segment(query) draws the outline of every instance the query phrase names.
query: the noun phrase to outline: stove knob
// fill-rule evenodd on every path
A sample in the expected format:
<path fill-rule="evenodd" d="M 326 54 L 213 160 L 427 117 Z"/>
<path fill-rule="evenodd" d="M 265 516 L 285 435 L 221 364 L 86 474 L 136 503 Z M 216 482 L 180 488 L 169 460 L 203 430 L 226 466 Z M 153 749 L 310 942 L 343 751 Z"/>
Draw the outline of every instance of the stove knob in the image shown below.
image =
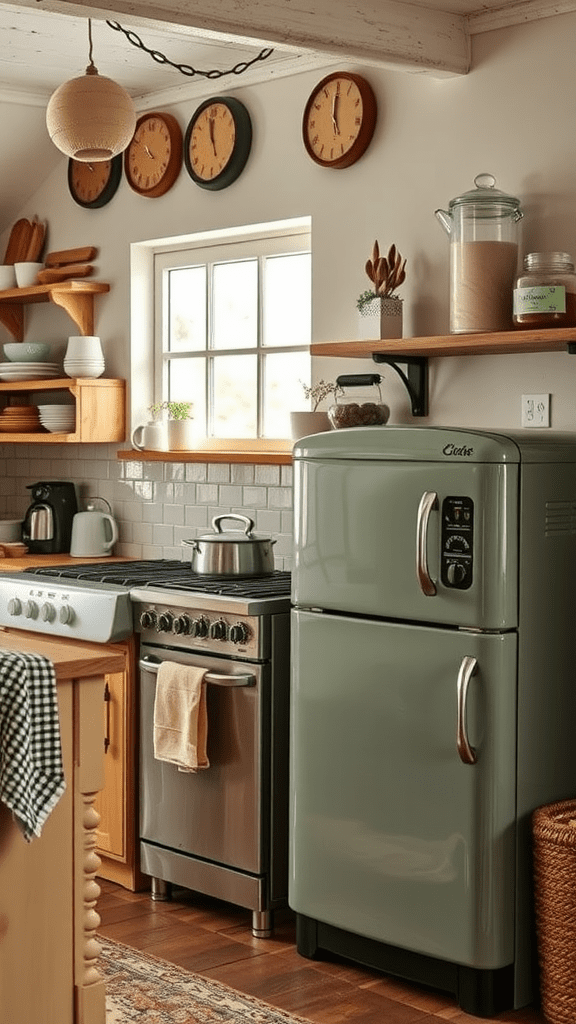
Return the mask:
<path fill-rule="evenodd" d="M 8 610 L 9 614 L 13 616 L 17 616 L 21 614 L 22 608 L 21 601 L 17 598 L 11 598 L 8 603 Z"/>
<path fill-rule="evenodd" d="M 75 615 L 74 611 L 72 607 L 68 605 L 64 605 L 60 608 L 59 615 L 59 620 L 61 624 L 66 624 L 70 625 L 74 622 Z"/>
<path fill-rule="evenodd" d="M 186 635 L 190 633 L 192 623 L 190 617 L 184 614 L 176 617 L 173 622 L 172 629 L 173 632 L 178 635 Z"/>
<path fill-rule="evenodd" d="M 161 613 L 158 618 L 157 625 L 157 632 L 171 632 L 173 624 L 174 619 L 173 615 L 169 612 Z"/>
<path fill-rule="evenodd" d="M 229 639 L 236 644 L 245 644 L 249 637 L 249 630 L 247 624 L 240 622 L 231 626 L 229 634 Z"/>
<path fill-rule="evenodd" d="M 189 632 L 192 637 L 199 638 L 205 638 L 208 634 L 208 621 L 203 618 L 198 618 L 191 621 Z"/>
<path fill-rule="evenodd" d="M 54 606 L 48 602 L 47 602 L 42 605 L 40 610 L 40 614 L 42 621 L 47 622 L 52 622 L 55 616 L 56 612 Z"/>
<path fill-rule="evenodd" d="M 36 619 L 38 615 L 38 606 L 35 601 L 30 600 L 25 603 L 24 608 L 24 613 L 27 618 L 32 619 Z"/>
<path fill-rule="evenodd" d="M 156 613 L 151 610 L 147 610 L 141 613 L 139 621 L 142 628 L 147 629 L 152 627 L 156 624 L 157 618 Z"/>
<path fill-rule="evenodd" d="M 214 622 L 210 625 L 209 634 L 211 639 L 220 640 L 225 640 L 227 637 L 227 623 L 221 619 Z"/>

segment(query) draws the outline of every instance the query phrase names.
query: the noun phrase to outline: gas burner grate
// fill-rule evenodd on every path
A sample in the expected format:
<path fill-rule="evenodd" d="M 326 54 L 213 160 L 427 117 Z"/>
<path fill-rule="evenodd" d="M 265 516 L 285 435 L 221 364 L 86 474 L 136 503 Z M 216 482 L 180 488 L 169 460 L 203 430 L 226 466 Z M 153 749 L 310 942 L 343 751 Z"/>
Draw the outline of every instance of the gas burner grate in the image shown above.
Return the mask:
<path fill-rule="evenodd" d="M 25 572 L 44 577 L 79 580 L 96 583 L 106 583 L 128 587 L 150 588 L 221 595 L 244 598 L 256 598 L 290 595 L 291 572 L 278 570 L 271 574 L 223 577 L 223 575 L 194 573 L 188 563 L 175 560 L 151 560 L 147 561 L 105 564 L 99 563 L 86 563 L 35 567 L 27 568 Z"/>

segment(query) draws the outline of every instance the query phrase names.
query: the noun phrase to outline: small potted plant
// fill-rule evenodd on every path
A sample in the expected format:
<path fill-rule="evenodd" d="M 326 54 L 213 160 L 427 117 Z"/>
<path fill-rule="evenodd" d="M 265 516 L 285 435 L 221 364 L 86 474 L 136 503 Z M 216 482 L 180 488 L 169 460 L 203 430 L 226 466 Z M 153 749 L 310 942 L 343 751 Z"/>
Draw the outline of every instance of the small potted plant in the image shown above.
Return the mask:
<path fill-rule="evenodd" d="M 168 434 L 168 447 L 170 451 L 192 450 L 195 445 L 193 411 L 193 403 L 189 401 L 176 401 L 172 400 L 161 403 L 161 409 L 167 410 L 168 416 L 167 430 Z"/>
<path fill-rule="evenodd" d="M 359 316 L 361 338 L 402 338 L 402 299 L 396 294 L 397 290 L 406 279 L 406 259 L 403 259 L 393 243 L 385 257 L 380 254 L 379 245 L 377 239 L 373 247 L 371 259 L 366 262 L 365 271 L 372 284 L 372 288 L 361 293 L 357 301 Z"/>
<path fill-rule="evenodd" d="M 298 439 L 304 436 L 329 430 L 332 428 L 327 412 L 318 409 L 322 401 L 330 396 L 336 396 L 343 393 L 341 388 L 337 383 L 321 380 L 309 386 L 301 381 L 305 398 L 311 402 L 311 411 L 291 412 L 291 427 L 293 439 Z"/>

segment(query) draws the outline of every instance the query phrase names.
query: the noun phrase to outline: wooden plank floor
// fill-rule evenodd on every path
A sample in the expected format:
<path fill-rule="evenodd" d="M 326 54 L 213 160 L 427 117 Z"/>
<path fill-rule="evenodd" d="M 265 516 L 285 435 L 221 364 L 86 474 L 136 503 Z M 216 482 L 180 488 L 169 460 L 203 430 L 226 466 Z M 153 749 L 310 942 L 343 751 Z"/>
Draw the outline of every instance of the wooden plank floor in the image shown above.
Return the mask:
<path fill-rule="evenodd" d="M 306 960 L 296 952 L 293 914 L 289 910 L 277 912 L 273 937 L 264 940 L 252 937 L 250 912 L 189 891 L 177 890 L 172 902 L 152 902 L 148 893 L 132 893 L 110 882 L 100 880 L 102 893 L 97 906 L 102 920 L 100 934 L 179 965 L 193 972 L 215 979 L 282 1009 L 320 1024 L 478 1024 L 486 1019 L 463 1013 L 450 995 L 398 981 L 374 971 L 343 962 Z M 496 1020 L 526 1024 L 544 1024 L 544 1018 L 533 1008 L 501 1014 Z"/>

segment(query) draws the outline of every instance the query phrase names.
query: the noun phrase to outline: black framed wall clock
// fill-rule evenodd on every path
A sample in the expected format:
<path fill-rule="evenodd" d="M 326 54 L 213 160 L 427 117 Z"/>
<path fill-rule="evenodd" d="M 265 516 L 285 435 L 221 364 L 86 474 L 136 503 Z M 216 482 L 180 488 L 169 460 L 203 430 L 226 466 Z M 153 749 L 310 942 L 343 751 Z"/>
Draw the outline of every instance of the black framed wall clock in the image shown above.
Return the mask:
<path fill-rule="evenodd" d="M 78 205 L 90 209 L 100 208 L 107 204 L 113 197 L 117 190 L 122 176 L 122 153 L 109 160 L 101 161 L 82 162 L 70 157 L 68 164 L 68 185 L 71 196 Z"/>
<path fill-rule="evenodd" d="M 364 154 L 373 136 L 377 117 L 377 102 L 372 87 L 366 79 L 359 75 L 346 72 L 334 72 L 322 79 L 309 96 L 303 115 L 302 131 L 304 144 L 309 156 L 320 166 L 338 169 L 349 167 Z"/>
<path fill-rule="evenodd" d="M 186 130 L 184 142 L 184 163 L 191 178 L 200 187 L 211 190 L 220 190 L 232 184 L 243 171 L 250 153 L 252 141 L 252 122 L 248 111 L 243 103 L 233 97 L 213 97 L 200 105 L 193 115 Z"/>
<path fill-rule="evenodd" d="M 137 194 L 151 198 L 156 198 L 165 194 L 174 184 L 180 172 L 182 164 L 182 131 L 178 122 L 173 115 L 161 112 L 150 112 L 143 115 L 138 119 L 133 137 L 124 153 L 124 170 L 129 185 Z"/>

